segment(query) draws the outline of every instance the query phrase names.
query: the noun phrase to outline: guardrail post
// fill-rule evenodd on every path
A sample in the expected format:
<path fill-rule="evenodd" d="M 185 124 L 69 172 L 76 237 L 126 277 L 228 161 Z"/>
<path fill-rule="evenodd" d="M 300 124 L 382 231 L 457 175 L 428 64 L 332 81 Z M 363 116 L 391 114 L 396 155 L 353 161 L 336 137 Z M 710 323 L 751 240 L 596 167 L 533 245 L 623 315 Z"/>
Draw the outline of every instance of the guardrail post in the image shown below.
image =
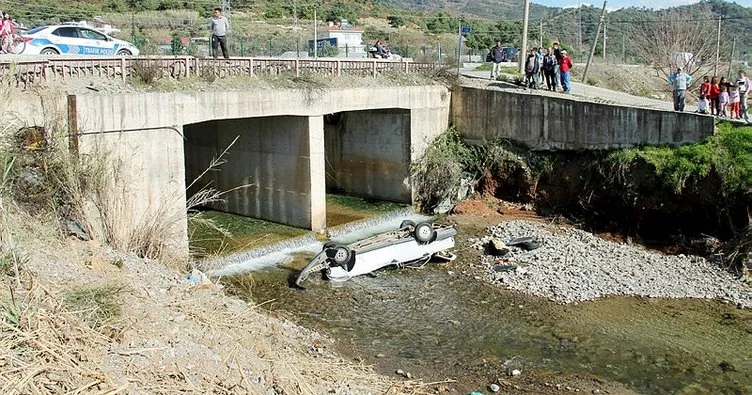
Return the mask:
<path fill-rule="evenodd" d="M 338 60 L 336 62 L 336 74 L 338 77 L 341 76 L 341 62 L 342 61 Z"/>
<path fill-rule="evenodd" d="M 187 79 L 190 75 L 190 67 L 189 60 L 190 62 L 190 57 L 186 56 L 184 59 L 185 70 L 184 75 Z"/>
<path fill-rule="evenodd" d="M 124 81 L 126 81 L 126 61 L 125 57 L 121 57 L 120 61 L 121 65 L 121 69 L 122 79 Z"/>
<path fill-rule="evenodd" d="M 250 62 L 249 74 L 252 78 L 254 75 L 254 59 L 252 58 L 250 58 L 249 62 Z"/>
<path fill-rule="evenodd" d="M 377 63 L 375 59 L 372 64 L 372 74 L 374 78 L 377 76 Z"/>
<path fill-rule="evenodd" d="M 405 73 L 409 73 L 409 63 L 405 61 L 403 61 L 404 65 L 404 71 Z"/>

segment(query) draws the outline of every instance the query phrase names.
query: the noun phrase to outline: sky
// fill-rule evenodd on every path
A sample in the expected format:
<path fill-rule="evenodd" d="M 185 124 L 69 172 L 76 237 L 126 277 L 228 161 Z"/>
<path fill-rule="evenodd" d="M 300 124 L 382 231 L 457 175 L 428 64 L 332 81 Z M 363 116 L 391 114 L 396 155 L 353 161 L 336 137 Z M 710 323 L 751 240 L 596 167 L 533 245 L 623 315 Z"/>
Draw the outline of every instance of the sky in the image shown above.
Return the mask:
<path fill-rule="evenodd" d="M 698 3 L 700 0 L 608 0 L 607 9 L 612 10 L 628 6 L 655 8 L 657 9 L 689 4 Z M 590 0 L 586 1 L 576 0 L 531 0 L 532 3 L 555 7 L 577 6 L 581 4 L 591 4 L 600 8 L 603 4 L 602 0 Z M 736 3 L 746 7 L 752 7 L 752 0 L 735 0 Z"/>

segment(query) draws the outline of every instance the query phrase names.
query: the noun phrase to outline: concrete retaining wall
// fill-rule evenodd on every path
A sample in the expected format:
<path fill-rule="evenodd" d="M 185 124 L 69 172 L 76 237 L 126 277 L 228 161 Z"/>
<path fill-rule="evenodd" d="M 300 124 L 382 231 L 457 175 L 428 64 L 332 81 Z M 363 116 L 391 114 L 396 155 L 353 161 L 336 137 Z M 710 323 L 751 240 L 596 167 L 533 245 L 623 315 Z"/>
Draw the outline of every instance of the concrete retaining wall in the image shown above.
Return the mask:
<path fill-rule="evenodd" d="M 524 144 L 532 149 L 544 150 L 553 149 L 573 150 L 588 149 L 610 149 L 644 145 L 676 145 L 700 141 L 714 133 L 714 119 L 708 116 L 612 105 L 539 95 L 532 93 L 511 93 L 507 91 L 478 89 L 463 87 L 452 92 L 452 122 L 463 137 L 473 141 L 495 138 L 506 138 Z"/>
<path fill-rule="evenodd" d="M 325 118 L 325 127 L 327 187 L 348 194 L 399 202 L 412 203 L 412 196 L 410 183 L 411 145 L 411 130 L 410 111 L 406 110 L 393 109 L 387 110 L 344 112 Z"/>
<path fill-rule="evenodd" d="M 325 222 L 312 225 L 311 198 L 312 185 L 311 170 L 311 134 L 323 135 L 323 129 L 320 124 L 317 130 L 311 130 L 309 117 L 284 116 L 214 121 L 185 125 L 186 184 L 190 184 L 207 169 L 211 161 L 227 149 L 223 159 L 227 162 L 215 171 L 208 172 L 188 190 L 189 197 L 205 186 L 221 191 L 232 191 L 223 196 L 224 200 L 209 205 L 221 211 L 283 223 L 305 228 L 312 227 L 317 230 L 325 229 Z M 321 122 L 314 120 L 314 124 Z"/>

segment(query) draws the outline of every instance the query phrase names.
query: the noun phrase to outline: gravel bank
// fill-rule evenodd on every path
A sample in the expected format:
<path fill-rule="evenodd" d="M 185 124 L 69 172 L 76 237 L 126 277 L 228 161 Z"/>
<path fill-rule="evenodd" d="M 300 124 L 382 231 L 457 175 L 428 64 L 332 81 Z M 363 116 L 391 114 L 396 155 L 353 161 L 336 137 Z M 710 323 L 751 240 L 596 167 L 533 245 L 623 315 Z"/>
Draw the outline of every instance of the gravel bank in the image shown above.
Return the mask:
<path fill-rule="evenodd" d="M 611 295 L 629 295 L 649 297 L 722 299 L 746 308 L 752 308 L 752 289 L 742 281 L 702 257 L 678 255 L 666 255 L 634 246 L 608 241 L 582 230 L 528 221 L 511 221 L 487 228 L 488 235 L 480 239 L 471 239 L 477 248 L 488 251 L 480 258 L 487 267 L 491 281 L 515 290 L 565 303 L 589 300 Z M 493 238 L 506 242 L 514 237 L 531 236 L 540 243 L 540 248 L 529 251 L 510 246 L 509 252 L 502 256 L 495 256 L 487 246 Z"/>

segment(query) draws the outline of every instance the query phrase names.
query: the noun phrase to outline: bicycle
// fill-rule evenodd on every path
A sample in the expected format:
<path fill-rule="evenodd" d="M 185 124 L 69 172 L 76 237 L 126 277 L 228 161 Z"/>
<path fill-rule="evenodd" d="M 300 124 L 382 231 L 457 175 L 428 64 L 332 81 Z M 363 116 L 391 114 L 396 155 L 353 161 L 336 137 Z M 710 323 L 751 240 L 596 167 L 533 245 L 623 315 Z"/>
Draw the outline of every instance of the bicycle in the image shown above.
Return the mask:
<path fill-rule="evenodd" d="M 8 37 L 3 37 L 0 41 L 0 53 L 13 54 L 20 54 L 24 52 L 26 48 L 27 43 L 29 40 L 19 33 L 13 33 Z"/>

